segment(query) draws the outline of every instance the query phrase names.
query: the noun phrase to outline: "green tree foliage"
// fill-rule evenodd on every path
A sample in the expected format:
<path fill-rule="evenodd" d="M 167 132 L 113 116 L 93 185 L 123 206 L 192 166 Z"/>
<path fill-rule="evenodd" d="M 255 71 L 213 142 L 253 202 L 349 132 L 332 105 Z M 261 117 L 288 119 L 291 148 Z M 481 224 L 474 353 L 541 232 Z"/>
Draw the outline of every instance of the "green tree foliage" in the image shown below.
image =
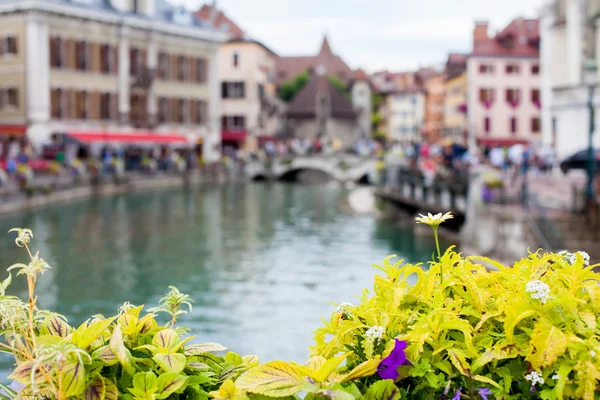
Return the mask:
<path fill-rule="evenodd" d="M 329 82 L 349 101 L 351 100 L 350 93 L 346 84 L 336 76 L 334 75 L 329 75 L 328 78 Z"/>
<path fill-rule="evenodd" d="M 279 97 L 283 100 L 287 102 L 293 99 L 294 96 L 307 84 L 310 79 L 310 75 L 308 71 L 304 71 L 295 77 L 294 79 L 283 82 L 279 89 Z"/>

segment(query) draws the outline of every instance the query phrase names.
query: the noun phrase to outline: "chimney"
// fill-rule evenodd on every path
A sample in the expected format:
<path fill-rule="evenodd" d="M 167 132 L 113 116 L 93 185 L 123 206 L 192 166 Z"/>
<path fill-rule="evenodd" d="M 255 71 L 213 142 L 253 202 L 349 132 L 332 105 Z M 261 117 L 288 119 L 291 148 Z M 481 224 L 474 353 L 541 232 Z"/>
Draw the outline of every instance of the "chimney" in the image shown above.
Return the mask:
<path fill-rule="evenodd" d="M 488 40 L 488 22 L 486 21 L 475 21 L 475 26 L 473 34 L 473 47 L 475 48 L 477 44 L 482 42 Z"/>

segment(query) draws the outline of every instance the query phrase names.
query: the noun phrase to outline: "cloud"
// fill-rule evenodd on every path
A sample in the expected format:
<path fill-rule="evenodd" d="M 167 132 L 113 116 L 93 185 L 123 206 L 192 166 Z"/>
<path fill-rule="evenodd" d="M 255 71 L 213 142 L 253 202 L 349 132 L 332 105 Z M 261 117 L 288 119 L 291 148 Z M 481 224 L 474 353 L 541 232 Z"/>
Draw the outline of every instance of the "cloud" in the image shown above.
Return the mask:
<path fill-rule="evenodd" d="M 489 19 L 493 30 L 501 28 L 513 18 L 520 16 L 535 17 L 544 0 L 505 0 L 498 2 L 482 0 L 305 0 L 301 2 L 290 0 L 219 0 L 218 5 L 251 35 L 283 55 L 313 54 L 318 50 L 324 33 L 328 33 L 333 50 L 341 56 L 353 67 L 360 66 L 369 70 L 415 68 L 422 64 L 443 62 L 449 51 L 469 51 L 471 47 L 473 20 Z M 169 0 L 174 3 L 183 4 L 192 9 L 200 8 L 200 0 Z"/>

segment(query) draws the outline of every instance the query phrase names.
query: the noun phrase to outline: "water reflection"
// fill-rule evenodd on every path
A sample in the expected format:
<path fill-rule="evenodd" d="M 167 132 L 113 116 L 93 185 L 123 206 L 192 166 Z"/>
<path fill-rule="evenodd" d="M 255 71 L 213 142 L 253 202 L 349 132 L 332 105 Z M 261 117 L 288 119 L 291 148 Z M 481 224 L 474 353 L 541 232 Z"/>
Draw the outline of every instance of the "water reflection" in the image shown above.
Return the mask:
<path fill-rule="evenodd" d="M 431 239 L 415 238 L 411 228 L 376 222 L 369 216 L 353 216 L 343 212 L 341 207 L 347 194 L 344 188 L 327 185 L 239 184 L 175 191 L 159 191 L 89 200 L 3 217 L 0 230 L 5 232 L 12 227 L 32 227 L 35 235 L 33 245 L 54 268 L 39 280 L 39 306 L 52 308 L 65 315 L 76 325 L 95 313 L 111 314 L 126 300 L 139 304 L 155 304 L 171 284 L 195 298 L 194 312 L 182 320 L 198 334 L 198 341 L 215 341 L 230 345 L 239 353 L 257 353 L 263 360 L 281 358 L 302 361 L 311 342 L 311 332 L 320 325 L 320 318 L 333 310 L 332 302 L 354 301 L 364 287 L 370 287 L 374 271 L 371 266 L 392 252 L 409 261 L 429 260 L 434 245 Z M 24 259 L 25 254 L 7 237 L 0 240 L 0 264 L 6 266 Z M 24 280 L 17 279 L 12 292 L 25 296 Z"/>

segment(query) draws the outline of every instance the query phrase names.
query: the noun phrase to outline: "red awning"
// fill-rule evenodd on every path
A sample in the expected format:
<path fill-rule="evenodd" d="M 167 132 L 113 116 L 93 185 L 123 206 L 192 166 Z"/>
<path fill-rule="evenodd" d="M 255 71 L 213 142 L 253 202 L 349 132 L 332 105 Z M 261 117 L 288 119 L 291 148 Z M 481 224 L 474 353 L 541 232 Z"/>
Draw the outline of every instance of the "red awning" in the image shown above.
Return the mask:
<path fill-rule="evenodd" d="M 88 144 L 97 143 L 110 143 L 133 144 L 186 144 L 189 142 L 185 137 L 178 134 L 163 134 L 151 132 L 129 133 L 107 132 L 72 131 L 71 131 L 66 134 L 82 143 Z"/>
<path fill-rule="evenodd" d="M 221 138 L 222 136 L 222 141 L 240 142 L 244 142 L 248 133 L 244 130 L 239 130 L 241 131 L 222 131 Z"/>
<path fill-rule="evenodd" d="M 259 143 L 273 142 L 278 141 L 278 138 L 274 136 L 259 136 L 258 139 Z"/>
<path fill-rule="evenodd" d="M 25 125 L 4 125 L 0 124 L 0 134 L 6 135 L 17 136 L 25 135 L 26 134 L 27 126 Z"/>
<path fill-rule="evenodd" d="M 507 147 L 512 146 L 518 144 L 528 144 L 530 141 L 522 139 L 502 138 L 478 138 L 476 142 L 480 145 L 491 147 Z"/>

